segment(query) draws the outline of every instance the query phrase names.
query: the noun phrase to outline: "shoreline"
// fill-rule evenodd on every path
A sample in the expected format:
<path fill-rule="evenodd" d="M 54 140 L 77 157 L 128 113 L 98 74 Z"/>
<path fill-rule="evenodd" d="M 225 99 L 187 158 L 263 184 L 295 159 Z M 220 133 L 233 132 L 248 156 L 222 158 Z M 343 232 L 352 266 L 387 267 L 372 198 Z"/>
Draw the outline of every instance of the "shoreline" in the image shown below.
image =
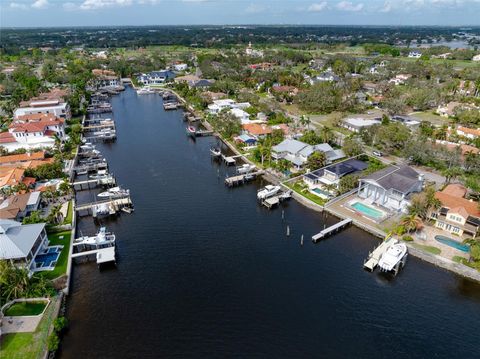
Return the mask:
<path fill-rule="evenodd" d="M 474 269 L 459 263 L 454 262 L 446 258 L 423 251 L 416 248 L 409 243 L 403 242 L 407 245 L 409 254 L 421 260 L 432 264 L 437 267 L 447 270 L 460 276 L 480 283 L 480 272 Z M 321 206 L 305 198 L 292 190 L 292 197 L 298 202 L 304 206 L 314 211 L 322 213 L 324 211 L 342 220 L 347 218 L 332 210 L 328 207 Z M 353 225 L 362 230 L 367 232 L 376 237 L 383 240 L 387 235 L 387 233 L 359 222 L 355 218 L 351 218 Z M 238 155 L 246 162 L 250 164 L 256 164 L 251 161 L 234 146 L 229 141 L 225 139 L 219 134 L 215 132 L 214 136 L 221 140 L 231 151 Z M 265 174 L 262 175 L 262 178 L 271 183 L 277 185 L 285 186 L 280 178 L 267 169 L 265 169 Z M 183 97 L 178 94 L 175 90 L 168 88 L 168 90 L 175 94 L 178 98 L 187 108 L 182 110 L 183 112 L 187 111 L 196 112 L 187 102 Z M 214 128 L 210 124 L 203 116 L 201 122 L 204 127 L 210 130 Z"/>

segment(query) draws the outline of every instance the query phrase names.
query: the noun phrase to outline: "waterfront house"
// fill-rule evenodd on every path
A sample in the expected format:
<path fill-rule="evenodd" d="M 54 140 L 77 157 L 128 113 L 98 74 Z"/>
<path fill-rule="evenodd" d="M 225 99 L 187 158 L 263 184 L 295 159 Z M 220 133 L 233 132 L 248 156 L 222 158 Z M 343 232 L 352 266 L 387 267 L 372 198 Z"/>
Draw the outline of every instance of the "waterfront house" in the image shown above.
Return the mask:
<path fill-rule="evenodd" d="M 2 166 L 0 169 L 0 189 L 5 188 L 3 187 L 10 188 L 16 186 L 22 183 L 29 187 L 35 183 L 35 178 L 25 176 L 25 169 L 9 166 Z"/>
<path fill-rule="evenodd" d="M 424 181 L 423 176 L 408 166 L 396 166 L 392 165 L 373 173 L 359 179 L 359 183 L 357 195 L 361 198 L 366 200 L 367 204 L 374 204 L 391 211 L 397 212 L 401 211 L 405 212 L 410 204 L 409 200 L 412 194 L 422 191 Z"/>
<path fill-rule="evenodd" d="M 256 144 L 257 142 L 257 138 L 253 136 L 251 136 L 247 134 L 241 134 L 241 135 L 234 137 L 235 142 L 244 144 L 248 146 L 252 146 Z"/>
<path fill-rule="evenodd" d="M 398 74 L 393 78 L 389 80 L 389 83 L 393 83 L 395 86 L 400 85 L 404 85 L 408 79 L 409 79 L 413 76 L 410 74 Z"/>
<path fill-rule="evenodd" d="M 362 161 L 355 159 L 347 159 L 347 160 L 333 164 L 323 168 L 307 173 L 303 176 L 303 180 L 314 193 L 318 194 L 322 197 L 333 195 L 331 192 L 331 188 L 337 189 L 341 178 L 347 175 L 351 175 L 359 173 L 367 168 L 368 164 Z"/>
<path fill-rule="evenodd" d="M 414 58 L 419 59 L 422 55 L 422 53 L 415 51 L 411 51 L 410 53 L 409 51 L 408 57 L 410 58 Z"/>
<path fill-rule="evenodd" d="M 31 168 L 30 163 L 35 162 L 42 162 L 46 160 L 44 151 L 40 151 L 36 152 L 28 153 L 0 156 L 0 166 L 10 166 L 14 167 Z M 44 162 L 47 163 L 49 162 Z"/>
<path fill-rule="evenodd" d="M 144 74 L 141 75 L 137 77 L 138 82 L 144 85 L 158 85 L 163 84 L 166 82 L 175 78 L 175 74 L 171 71 L 167 70 L 162 70 L 158 71 L 154 71 Z"/>
<path fill-rule="evenodd" d="M 253 137 L 259 138 L 263 138 L 268 135 L 272 133 L 272 128 L 269 126 L 265 124 L 253 123 L 242 124 L 243 131 L 247 134 Z"/>
<path fill-rule="evenodd" d="M 342 126 L 351 131 L 355 132 L 359 132 L 363 129 L 376 125 L 381 123 L 381 118 L 377 117 L 373 118 L 357 117 L 353 117 L 355 118 L 347 118 L 342 121 Z"/>
<path fill-rule="evenodd" d="M 230 109 L 233 108 L 236 103 L 234 100 L 230 99 L 221 99 L 219 100 L 214 100 L 212 104 L 208 105 L 208 110 L 210 114 L 217 114 L 226 109 Z"/>
<path fill-rule="evenodd" d="M 45 223 L 31 224 L 22 225 L 21 223 L 12 220 L 4 219 L 0 219 L 0 260 L 10 260 L 15 266 L 26 268 L 30 273 L 38 267 L 35 261 L 36 256 L 46 250 L 48 246 L 48 239 L 45 227 Z"/>
<path fill-rule="evenodd" d="M 462 126 L 458 126 L 456 129 L 456 131 L 457 135 L 465 137 L 469 139 L 476 139 L 480 137 L 480 128 L 470 128 Z"/>
<path fill-rule="evenodd" d="M 10 152 L 19 149 L 25 149 L 52 148 L 55 144 L 55 136 L 62 140 L 65 138 L 65 131 L 64 120 L 51 113 L 32 113 L 17 116 L 15 120 L 8 126 L 8 132 L 0 133 L 0 145 Z"/>
<path fill-rule="evenodd" d="M 277 145 L 272 147 L 272 158 L 276 160 L 284 159 L 292 163 L 296 168 L 300 168 L 304 166 L 311 154 L 315 152 L 324 152 L 328 163 L 332 162 L 345 157 L 345 155 L 342 150 L 334 150 L 329 144 L 325 143 L 312 146 L 303 142 L 293 139 L 286 139 Z"/>
<path fill-rule="evenodd" d="M 460 184 L 449 184 L 444 190 L 435 193 L 435 197 L 441 202 L 441 207 L 430 214 L 431 219 L 435 221 L 435 227 L 458 236 L 476 237 L 479 233 L 480 227 L 480 211 L 478 202 L 464 198 L 468 190 Z"/>
<path fill-rule="evenodd" d="M 0 219 L 22 220 L 25 217 L 29 215 L 32 211 L 36 211 L 38 209 L 40 202 L 40 192 L 37 191 L 20 194 L 15 194 L 10 196 L 6 199 L 0 202 Z"/>
<path fill-rule="evenodd" d="M 56 98 L 52 100 L 30 101 L 28 106 L 18 107 L 14 112 L 14 117 L 15 119 L 21 116 L 33 114 L 52 114 L 57 117 L 65 119 L 69 119 L 71 116 L 70 108 L 67 102 L 62 102 Z"/>

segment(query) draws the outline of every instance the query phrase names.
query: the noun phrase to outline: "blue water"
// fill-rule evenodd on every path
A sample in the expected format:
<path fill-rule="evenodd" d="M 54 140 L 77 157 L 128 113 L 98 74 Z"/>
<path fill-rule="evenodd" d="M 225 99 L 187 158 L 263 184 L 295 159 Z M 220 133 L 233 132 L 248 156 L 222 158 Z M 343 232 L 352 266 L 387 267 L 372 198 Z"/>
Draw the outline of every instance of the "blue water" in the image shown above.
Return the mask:
<path fill-rule="evenodd" d="M 51 266 L 52 262 L 56 262 L 57 261 L 60 254 L 58 253 L 48 253 L 44 254 L 40 254 L 35 257 L 35 262 L 38 264 L 42 263 L 42 267 L 47 267 Z"/>
<path fill-rule="evenodd" d="M 454 240 L 449 238 L 442 235 L 436 235 L 435 238 L 437 241 L 441 243 L 449 246 L 464 252 L 469 252 L 470 247 L 467 245 Z"/>
<path fill-rule="evenodd" d="M 327 198 L 331 197 L 331 194 L 328 192 L 322 190 L 318 188 L 315 188 L 311 191 L 313 191 L 324 196 L 329 197 Z"/>
<path fill-rule="evenodd" d="M 353 208 L 362 213 L 368 216 L 373 218 L 378 219 L 382 218 L 383 214 L 382 212 L 364 204 L 360 202 L 357 202 L 352 205 Z"/>

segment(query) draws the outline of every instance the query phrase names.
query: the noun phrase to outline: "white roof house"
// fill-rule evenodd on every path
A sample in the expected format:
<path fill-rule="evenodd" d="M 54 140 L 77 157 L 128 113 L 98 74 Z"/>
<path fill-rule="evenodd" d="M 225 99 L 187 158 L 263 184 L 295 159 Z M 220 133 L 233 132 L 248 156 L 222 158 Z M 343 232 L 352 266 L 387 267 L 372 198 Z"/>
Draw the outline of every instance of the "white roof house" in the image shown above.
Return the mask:
<path fill-rule="evenodd" d="M 286 139 L 272 148 L 272 157 L 275 159 L 284 159 L 292 163 L 297 167 L 302 167 L 307 161 L 309 156 L 315 152 L 321 152 L 325 153 L 328 163 L 346 157 L 342 150 L 334 150 L 329 144 L 325 143 L 313 146 L 294 139 Z"/>
<path fill-rule="evenodd" d="M 355 132 L 359 132 L 364 128 L 370 127 L 377 124 L 379 124 L 382 122 L 378 119 L 367 119 L 359 117 L 357 118 L 348 118 L 343 120 L 343 127 L 344 127 L 351 131 Z"/>
<path fill-rule="evenodd" d="M 17 108 L 14 113 L 14 118 L 16 119 L 20 116 L 32 114 L 36 114 L 45 113 L 43 114 L 53 113 L 56 117 L 65 118 L 70 118 L 70 110 L 69 105 L 65 102 L 61 102 L 58 100 L 47 100 L 45 101 L 35 101 L 30 103 L 30 106 Z"/>
<path fill-rule="evenodd" d="M 35 258 L 38 253 L 43 251 L 48 246 L 48 240 L 45 228 L 45 223 L 23 225 L 16 221 L 5 219 L 0 219 L 0 259 L 5 259 L 13 261 L 17 266 L 21 266 L 31 270 L 35 268 Z"/>
<path fill-rule="evenodd" d="M 243 110 L 239 108 L 232 108 L 229 112 L 235 116 L 236 118 L 240 120 L 242 124 L 246 124 L 251 123 L 249 114 Z"/>

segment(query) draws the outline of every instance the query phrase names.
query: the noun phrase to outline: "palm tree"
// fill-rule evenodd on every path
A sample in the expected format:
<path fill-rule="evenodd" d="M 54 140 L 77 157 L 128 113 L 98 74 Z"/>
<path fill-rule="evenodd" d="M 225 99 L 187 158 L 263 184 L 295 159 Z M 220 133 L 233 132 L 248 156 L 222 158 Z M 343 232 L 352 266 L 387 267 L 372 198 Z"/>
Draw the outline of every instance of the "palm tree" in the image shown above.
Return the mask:
<path fill-rule="evenodd" d="M 413 232 L 418 230 L 422 228 L 422 221 L 417 215 L 413 214 L 404 217 L 401 219 L 400 224 L 405 228 L 407 232 Z"/>
<path fill-rule="evenodd" d="M 304 127 L 308 129 L 309 126 L 311 122 L 310 118 L 308 116 L 302 115 L 299 120 L 300 124 Z"/>
<path fill-rule="evenodd" d="M 324 126 L 320 129 L 320 135 L 324 143 L 331 143 L 333 139 L 334 136 L 333 131 L 330 127 Z"/>

